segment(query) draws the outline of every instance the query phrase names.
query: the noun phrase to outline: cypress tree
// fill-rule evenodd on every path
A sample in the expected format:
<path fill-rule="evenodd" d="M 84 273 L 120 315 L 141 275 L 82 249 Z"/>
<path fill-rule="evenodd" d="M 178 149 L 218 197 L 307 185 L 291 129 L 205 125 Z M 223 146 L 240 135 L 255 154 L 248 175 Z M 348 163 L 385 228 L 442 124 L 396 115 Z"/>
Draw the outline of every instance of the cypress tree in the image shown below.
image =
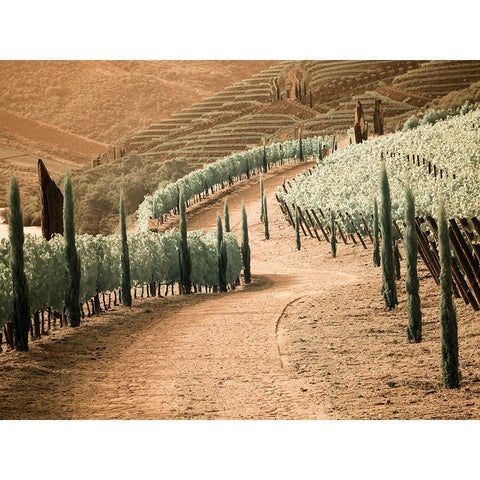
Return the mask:
<path fill-rule="evenodd" d="M 130 308 L 132 306 L 131 285 L 130 268 L 129 251 L 128 247 L 126 225 L 125 213 L 124 196 L 122 191 L 120 194 L 120 217 L 121 237 L 122 251 L 121 255 L 122 273 L 122 304 Z"/>
<path fill-rule="evenodd" d="M 180 273 L 182 286 L 184 294 L 190 294 L 192 286 L 191 281 L 191 269 L 192 269 L 190 252 L 188 247 L 187 236 L 187 227 L 185 203 L 183 189 L 179 195 L 179 208 L 180 218 L 179 222 L 180 240 L 180 267 L 181 271 Z"/>
<path fill-rule="evenodd" d="M 227 292 L 227 253 L 226 246 L 225 242 L 223 238 L 223 231 L 221 218 L 220 214 L 217 214 L 217 256 L 218 260 L 219 282 L 219 288 L 221 292 Z"/>
<path fill-rule="evenodd" d="M 267 173 L 268 167 L 267 156 L 266 149 L 265 140 L 263 140 L 263 159 L 262 157 L 263 171 L 265 173 Z"/>
<path fill-rule="evenodd" d="M 74 208 L 72 186 L 70 172 L 67 172 L 64 190 L 64 207 L 63 212 L 64 234 L 65 248 L 67 271 L 67 280 L 65 296 L 65 304 L 72 328 L 80 326 L 80 318 L 81 314 L 79 297 L 81 272 L 80 267 L 80 260 L 76 248 L 75 237 Z"/>
<path fill-rule="evenodd" d="M 228 201 L 226 200 L 224 204 L 224 212 L 225 230 L 226 232 L 230 232 L 230 228 L 229 213 Z"/>
<path fill-rule="evenodd" d="M 382 250 L 381 254 L 382 274 L 382 294 L 387 308 L 394 308 L 397 303 L 396 289 L 394 276 L 393 253 L 392 227 L 391 204 L 390 192 L 388 178 L 384 162 L 382 162 L 381 179 L 381 198 L 382 202 L 380 219 L 382 236 Z"/>
<path fill-rule="evenodd" d="M 376 267 L 380 266 L 380 252 L 379 231 L 378 210 L 378 206 L 376 198 L 374 200 L 374 240 L 373 259 L 373 263 Z"/>
<path fill-rule="evenodd" d="M 263 197 L 263 201 L 264 221 L 264 231 L 265 239 L 267 240 L 270 238 L 269 235 L 268 214 L 267 207 L 267 199 L 265 195 Z"/>
<path fill-rule="evenodd" d="M 404 244 L 406 259 L 406 278 L 407 308 L 408 320 L 407 335 L 408 339 L 417 343 L 421 342 L 422 338 L 422 318 L 419 291 L 419 282 L 417 270 L 417 255 L 418 249 L 415 225 L 415 211 L 414 198 L 411 189 L 407 187 L 406 194 L 406 206 L 405 219 L 406 227 L 404 237 Z"/>
<path fill-rule="evenodd" d="M 320 163 L 321 162 L 323 157 L 322 156 L 322 143 L 323 142 L 319 141 L 318 148 L 318 163 Z"/>
<path fill-rule="evenodd" d="M 23 249 L 24 243 L 23 216 L 21 208 L 19 187 L 16 178 L 12 176 L 10 181 L 8 211 L 8 218 L 9 236 L 12 252 L 11 260 L 12 280 L 13 307 L 14 341 L 16 350 L 21 351 L 28 351 L 28 337 L 30 326 L 30 311 L 29 290 L 24 268 L 24 254 Z"/>
<path fill-rule="evenodd" d="M 335 227 L 334 214 L 333 210 L 331 210 L 330 219 L 330 229 L 331 231 L 330 240 L 332 257 L 335 258 L 336 256 L 336 242 L 337 244 L 336 237 L 336 232 Z"/>
<path fill-rule="evenodd" d="M 299 157 L 300 161 L 304 161 L 304 157 L 303 150 L 302 139 L 301 132 L 299 129 Z"/>
<path fill-rule="evenodd" d="M 297 250 L 301 250 L 301 246 L 300 233 L 299 224 L 300 218 L 299 209 L 300 208 L 296 207 L 295 212 L 295 232 L 296 244 Z"/>
<path fill-rule="evenodd" d="M 244 269 L 244 279 L 246 284 L 249 284 L 251 282 L 250 259 L 250 249 L 249 244 L 248 229 L 247 216 L 245 206 L 243 201 L 242 203 L 242 242 L 241 247 L 243 267 Z"/>
<path fill-rule="evenodd" d="M 448 227 L 443 199 L 440 201 L 438 234 L 439 238 L 439 252 L 441 268 L 440 278 L 441 294 L 440 316 L 441 330 L 441 350 L 442 378 L 444 385 L 448 388 L 459 388 L 459 380 L 458 347 L 457 324 L 456 311 L 452 296 L 453 292 L 451 268 L 451 257 Z"/>
<path fill-rule="evenodd" d="M 260 175 L 260 191 L 261 209 L 261 213 L 260 218 L 261 222 L 264 222 L 264 204 L 263 200 L 264 196 L 264 192 L 263 175 Z"/>

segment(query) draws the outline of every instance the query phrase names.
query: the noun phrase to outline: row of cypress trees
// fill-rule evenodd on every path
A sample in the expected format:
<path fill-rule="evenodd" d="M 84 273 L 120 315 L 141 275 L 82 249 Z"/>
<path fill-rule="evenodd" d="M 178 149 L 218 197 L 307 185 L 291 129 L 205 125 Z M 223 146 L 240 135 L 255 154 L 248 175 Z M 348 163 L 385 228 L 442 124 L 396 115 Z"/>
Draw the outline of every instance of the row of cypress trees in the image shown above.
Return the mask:
<path fill-rule="evenodd" d="M 9 238 L 12 250 L 11 264 L 12 272 L 13 309 L 14 339 L 15 349 L 19 351 L 28 351 L 28 336 L 30 328 L 30 309 L 29 290 L 24 267 L 24 241 L 23 216 L 21 208 L 19 187 L 17 179 L 12 176 L 10 181 L 8 207 Z M 79 297 L 80 283 L 80 263 L 75 244 L 75 230 L 72 186 L 70 172 L 67 172 L 64 189 L 64 203 L 63 216 L 66 262 L 66 279 L 65 304 L 71 327 L 79 327 L 81 314 Z"/>
<path fill-rule="evenodd" d="M 455 306 L 453 300 L 453 291 L 451 271 L 451 257 L 448 233 L 448 228 L 443 199 L 439 206 L 439 228 L 438 232 L 441 269 L 440 281 L 441 289 L 441 299 L 440 312 L 442 347 L 441 351 L 442 379 L 445 386 L 449 388 L 458 388 L 459 384 L 458 351 L 458 340 L 456 314 Z M 399 268 L 394 266 L 394 258 L 400 258 L 393 253 L 398 246 L 393 239 L 393 224 L 392 220 L 390 191 L 385 162 L 382 161 L 380 176 L 381 206 L 380 221 L 377 200 L 374 199 L 374 210 L 373 265 L 382 267 L 382 286 L 381 291 L 386 307 L 393 310 L 398 304 L 395 275 L 399 278 Z M 411 189 L 407 188 L 405 194 L 405 222 L 404 245 L 406 257 L 406 283 L 408 324 L 407 329 L 407 340 L 417 343 L 422 342 L 422 317 L 417 264 L 418 249 L 415 218 L 415 206 L 414 197 Z M 335 222 L 333 210 L 330 214 L 331 246 L 332 257 L 336 256 Z M 299 210 L 297 206 L 295 213 L 295 233 L 297 249 L 301 249 L 299 226 Z M 382 234 L 381 251 L 380 256 L 380 230 Z"/>
<path fill-rule="evenodd" d="M 439 221 L 438 228 L 439 252 L 441 270 L 440 277 L 441 297 L 440 308 L 442 381 L 447 388 L 459 388 L 458 337 L 456 311 L 453 299 L 453 290 L 451 266 L 452 260 L 450 248 L 448 225 L 443 198 L 439 201 L 438 214 Z M 411 189 L 407 187 L 405 195 L 405 224 L 404 245 L 406 257 L 406 277 L 407 311 L 408 318 L 407 335 L 408 340 L 418 343 L 422 341 L 422 318 L 417 265 L 418 248 L 416 230 L 414 197 Z M 394 274 L 391 205 L 388 179 L 384 162 L 382 162 L 381 177 L 381 215 L 382 249 L 381 261 L 382 269 L 382 293 L 387 308 L 393 308 L 398 304 Z M 378 232 L 375 227 L 374 265 L 378 265 Z M 374 207 L 374 225 L 376 224 L 378 215 L 375 200 Z"/>
<path fill-rule="evenodd" d="M 12 175 L 9 189 L 8 210 L 9 238 L 12 250 L 11 261 L 12 277 L 14 340 L 16 351 L 28 351 L 28 337 L 30 329 L 31 317 L 28 285 L 25 272 L 24 259 L 24 241 L 23 218 L 18 181 Z M 65 305 L 71 327 L 76 327 L 80 325 L 81 313 L 79 296 L 81 275 L 80 260 L 76 249 L 73 192 L 70 172 L 67 172 L 64 188 L 64 204 L 63 217 L 66 263 L 66 278 Z M 119 210 L 122 251 L 121 257 L 122 271 L 122 303 L 128 307 L 132 306 L 129 252 L 127 238 L 124 196 L 122 191 L 120 195 Z M 179 227 L 181 238 L 179 246 L 179 254 L 182 289 L 185 294 L 191 293 L 191 260 L 187 242 L 187 226 L 183 191 L 180 196 L 179 205 L 180 220 Z M 220 291 L 226 291 L 226 277 L 227 255 L 226 243 L 223 239 L 223 233 L 220 215 L 217 217 L 217 243 L 219 268 L 221 284 Z M 242 201 L 242 253 L 245 283 L 251 283 L 250 260 L 250 253 L 247 218 L 245 206 Z M 225 231 L 230 232 L 228 204 L 225 201 Z"/>
<path fill-rule="evenodd" d="M 191 270 L 191 259 L 187 241 L 187 227 L 185 203 L 183 192 L 180 192 L 179 199 L 179 211 L 180 217 L 179 224 L 179 228 L 181 236 L 181 243 L 179 249 L 179 256 L 181 277 L 181 281 L 183 288 L 183 293 L 190 294 L 192 285 L 190 280 Z M 227 247 L 223 235 L 223 227 L 220 213 L 218 213 L 216 222 L 218 266 L 220 291 L 227 292 Z M 251 282 L 250 261 L 250 253 L 247 217 L 244 202 L 242 202 L 242 240 L 241 245 L 242 259 L 244 270 L 244 279 L 247 284 Z M 224 202 L 224 215 L 225 231 L 230 233 L 230 219 L 228 201 Z"/>

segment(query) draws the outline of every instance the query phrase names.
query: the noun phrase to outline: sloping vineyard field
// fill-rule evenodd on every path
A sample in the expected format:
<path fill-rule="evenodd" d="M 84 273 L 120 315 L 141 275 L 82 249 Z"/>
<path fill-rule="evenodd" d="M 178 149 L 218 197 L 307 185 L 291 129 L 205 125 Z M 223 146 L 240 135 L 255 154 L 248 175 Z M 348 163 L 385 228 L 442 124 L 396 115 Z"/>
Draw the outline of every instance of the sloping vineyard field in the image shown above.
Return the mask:
<path fill-rule="evenodd" d="M 311 175 L 298 175 L 289 191 L 279 186 L 277 196 L 287 204 L 305 208 L 320 209 L 324 211 L 349 212 L 358 230 L 365 234 L 367 233 L 362 220 L 362 215 L 371 228 L 374 199 L 379 199 L 379 176 L 381 160 L 385 159 L 391 189 L 393 218 L 400 221 L 404 219 L 405 189 L 410 184 L 415 197 L 417 215 L 435 217 L 441 195 L 445 198 L 448 217 L 471 217 L 480 214 L 480 198 L 479 194 L 480 110 L 475 110 L 466 114 L 453 117 L 432 125 L 424 125 L 411 130 L 373 139 L 359 145 L 351 145 L 325 158 Z M 353 234 L 352 224 L 345 218 L 338 217 L 338 221 L 347 232 Z M 433 167 L 439 175 L 430 174 Z"/>
<path fill-rule="evenodd" d="M 32 313 L 50 308 L 60 312 L 65 306 L 66 267 L 65 246 L 63 237 L 59 235 L 48 241 L 42 238 L 26 235 L 24 248 L 26 273 L 30 295 L 30 306 Z M 138 286 L 153 282 L 160 284 L 169 284 L 180 281 L 180 271 L 178 253 L 180 235 L 178 231 L 171 229 L 161 235 L 150 232 L 142 232 L 130 234 L 128 240 L 130 251 L 131 274 L 132 286 Z M 122 283 L 121 258 L 121 235 L 95 236 L 85 234 L 76 236 L 77 250 L 79 254 L 81 267 L 80 300 L 85 303 L 100 292 L 111 292 L 121 287 Z M 206 234 L 201 230 L 188 232 L 188 241 L 192 259 L 192 268 L 191 279 L 193 284 L 199 287 L 217 287 L 219 283 L 218 275 L 217 240 L 215 231 Z M 0 327 L 13 319 L 13 303 L 11 263 L 11 248 L 9 240 L 3 238 L 0 242 Z M 241 253 L 235 236 L 230 233 L 224 233 L 224 239 L 227 249 L 227 283 L 233 286 L 239 277 L 242 266 Z"/>

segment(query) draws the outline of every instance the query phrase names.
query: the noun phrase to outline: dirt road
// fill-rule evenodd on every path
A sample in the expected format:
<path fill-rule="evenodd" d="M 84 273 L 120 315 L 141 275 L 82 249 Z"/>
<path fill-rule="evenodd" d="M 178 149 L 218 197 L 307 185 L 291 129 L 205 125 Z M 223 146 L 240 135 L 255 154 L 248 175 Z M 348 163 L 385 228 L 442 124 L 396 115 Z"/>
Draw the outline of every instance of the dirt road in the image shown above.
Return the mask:
<path fill-rule="evenodd" d="M 88 320 L 78 331 L 67 330 L 54 332 L 53 337 L 34 342 L 28 354 L 8 353 L 1 356 L 2 368 L 9 378 L 2 381 L 3 399 L 0 418 L 325 418 L 322 402 L 309 394 L 309 386 L 286 365 L 286 359 L 282 359 L 282 337 L 279 320 L 285 307 L 309 291 L 320 273 L 316 270 L 301 270 L 295 253 L 292 232 L 287 231 L 278 206 L 273 203 L 273 192 L 284 174 L 291 178 L 305 166 L 292 166 L 269 173 L 264 180 L 269 202 L 271 240 L 263 240 L 263 225 L 259 220 L 259 178 L 237 186 L 204 205 L 198 205 L 188 219 L 188 229 L 214 228 L 217 212 L 222 210 L 225 197 L 229 201 L 232 231 L 240 237 L 241 200 L 245 201 L 248 217 L 254 279 L 252 285 L 225 294 L 195 295 L 189 298 L 169 297 L 165 300 L 142 299 L 131 311 L 121 308 L 103 314 L 101 319 Z M 355 278 L 345 274 L 331 274 L 330 284 L 350 282 Z"/>

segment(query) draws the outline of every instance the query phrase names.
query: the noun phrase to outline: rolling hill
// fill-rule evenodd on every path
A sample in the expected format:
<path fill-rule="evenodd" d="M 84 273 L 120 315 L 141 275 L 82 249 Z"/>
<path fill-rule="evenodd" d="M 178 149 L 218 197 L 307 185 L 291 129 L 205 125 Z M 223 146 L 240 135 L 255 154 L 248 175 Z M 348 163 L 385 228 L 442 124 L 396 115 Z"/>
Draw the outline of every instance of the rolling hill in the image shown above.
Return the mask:
<path fill-rule="evenodd" d="M 0 96 L 1 100 L 0 119 L 0 208 L 6 204 L 6 190 L 10 173 L 17 175 L 30 201 L 37 182 L 36 169 L 36 160 L 41 157 L 55 178 L 64 173 L 66 169 L 80 168 L 90 163 L 93 158 L 105 151 L 108 145 L 133 130 L 159 120 L 184 107 L 202 99 L 231 84 L 278 62 L 272 61 L 0 61 Z"/>

